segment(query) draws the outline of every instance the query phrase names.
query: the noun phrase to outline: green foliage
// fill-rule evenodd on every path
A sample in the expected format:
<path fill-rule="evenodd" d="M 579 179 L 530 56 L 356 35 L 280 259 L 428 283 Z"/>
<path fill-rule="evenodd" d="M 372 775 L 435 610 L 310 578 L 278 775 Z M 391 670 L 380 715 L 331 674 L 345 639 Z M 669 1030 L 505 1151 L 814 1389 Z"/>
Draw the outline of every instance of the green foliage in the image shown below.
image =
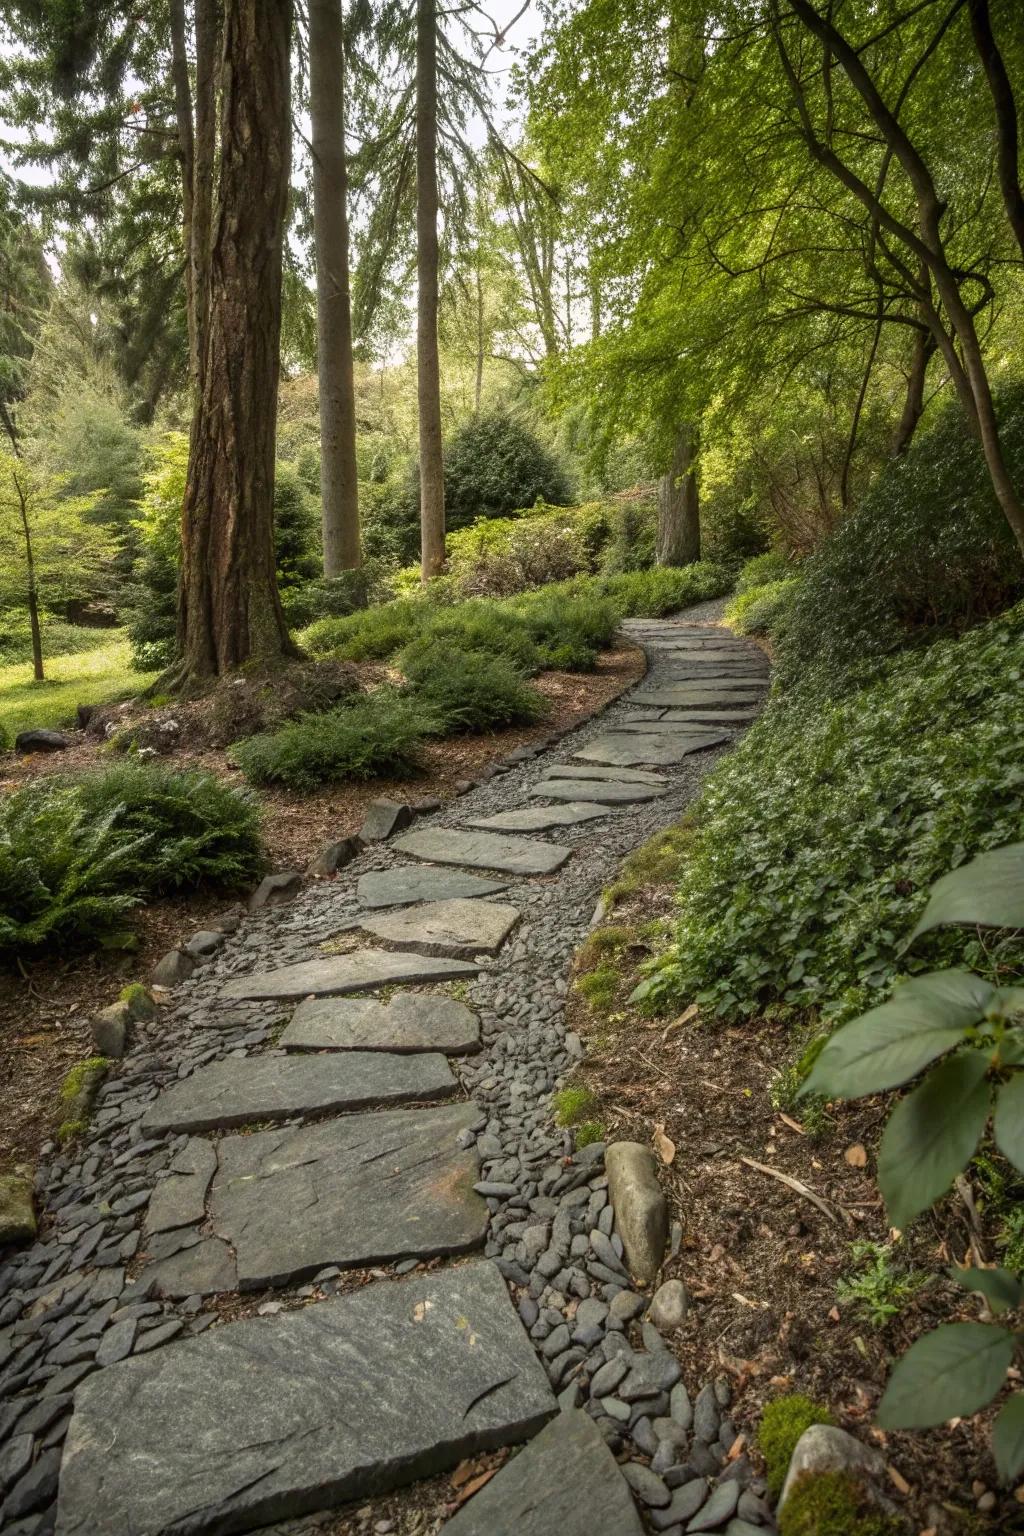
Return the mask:
<path fill-rule="evenodd" d="M 510 513 L 539 501 L 561 505 L 571 500 L 571 489 L 565 469 L 518 416 L 498 409 L 469 418 L 455 431 L 445 448 L 445 498 L 447 526 L 454 530 L 464 528 L 478 518 Z"/>
<path fill-rule="evenodd" d="M 318 509 L 295 466 L 278 461 L 275 471 L 273 510 L 275 551 L 279 586 L 285 590 L 320 574 L 319 529 Z"/>
<path fill-rule="evenodd" d="M 769 1493 L 776 1499 L 781 1491 L 795 1446 L 806 1429 L 816 1424 L 832 1425 L 835 1421 L 828 1408 L 801 1394 L 790 1394 L 773 1400 L 765 1406 L 757 1433 L 758 1444 L 766 1463 L 766 1475 Z"/>
<path fill-rule="evenodd" d="M 772 549 L 756 555 L 744 563 L 736 579 L 735 590 L 739 596 L 759 588 L 772 585 L 793 575 L 794 563 L 785 552 L 779 549 Z"/>
<path fill-rule="evenodd" d="M 379 606 L 358 611 L 339 618 L 331 617 L 319 620 L 298 636 L 299 642 L 311 655 L 335 657 L 355 661 L 387 658 L 401 649 L 421 630 L 429 614 L 428 606 L 422 600 L 398 599 Z"/>
<path fill-rule="evenodd" d="M 852 1244 L 854 1272 L 840 1280 L 837 1285 L 837 1298 L 842 1302 L 856 1305 L 874 1327 L 881 1328 L 893 1317 L 898 1315 L 929 1278 L 924 1272 L 908 1270 L 897 1260 L 895 1246 L 865 1241 Z"/>
<path fill-rule="evenodd" d="M 152 681 L 153 675 L 133 673 L 128 644 L 121 638 L 123 631 L 94 631 L 98 642 L 96 648 L 76 654 L 56 655 L 46 663 L 47 681 L 38 684 L 34 679 L 31 663 L 0 666 L 0 725 L 12 736 L 21 730 L 36 726 L 58 727 L 75 721 L 76 706 L 107 704 L 136 693 Z"/>
<path fill-rule="evenodd" d="M 123 930 L 126 914 L 146 896 L 185 885 L 211 884 L 232 888 L 249 882 L 262 868 L 258 813 L 250 799 L 204 774 L 126 764 L 104 772 L 40 780 L 0 800 L 0 950 L 25 951 L 45 945 L 97 938 L 108 940 Z"/>
<path fill-rule="evenodd" d="M 520 672 L 529 675 L 539 670 L 542 663 L 541 653 L 531 634 L 535 627 L 509 605 L 478 601 L 461 603 L 435 611 L 427 621 L 421 642 L 443 642 L 467 651 L 480 651 L 502 657 Z M 402 668 L 409 677 L 405 662 L 415 650 L 417 641 L 403 653 Z"/>
<path fill-rule="evenodd" d="M 554 1093 L 551 1100 L 552 1110 L 557 1124 L 564 1127 L 581 1126 L 599 1105 L 598 1098 L 591 1089 L 577 1085 L 569 1085 Z"/>
<path fill-rule="evenodd" d="M 746 635 L 774 634 L 794 600 L 800 584 L 798 578 L 788 578 L 753 588 L 733 598 L 725 609 L 725 621 L 738 633 Z"/>
<path fill-rule="evenodd" d="M 60 1095 L 63 1102 L 69 1105 L 85 1093 L 96 1090 L 107 1072 L 109 1064 L 107 1058 L 100 1056 L 95 1056 L 77 1064 L 68 1071 L 61 1084 Z"/>
<path fill-rule="evenodd" d="M 593 550 L 587 535 L 593 524 L 593 508 L 553 508 L 542 506 L 499 518 L 479 518 L 463 529 L 447 536 L 448 570 L 460 594 L 501 597 L 570 578 L 593 568 Z"/>
<path fill-rule="evenodd" d="M 306 715 L 274 733 L 255 736 L 236 745 L 229 754 L 252 783 L 278 785 L 301 792 L 310 792 L 325 783 L 415 772 L 419 765 L 418 751 L 425 737 L 438 732 L 440 721 L 422 698 L 392 689 L 382 688 L 328 713 Z"/>
<path fill-rule="evenodd" d="M 805 1473 L 793 1483 L 779 1517 L 779 1536 L 901 1536 L 905 1528 L 900 1521 L 883 1513 L 872 1505 L 862 1486 L 852 1474 L 841 1472 Z"/>
<path fill-rule="evenodd" d="M 618 629 L 619 617 L 615 602 L 595 594 L 575 596 L 571 587 L 563 592 L 540 592 L 519 598 L 515 605 L 542 651 L 546 665 L 567 670 L 593 671 L 597 652 L 611 647 Z"/>
<path fill-rule="evenodd" d="M 112 638 L 111 629 L 72 624 L 49 614 L 42 614 L 41 625 L 44 657 L 53 658 L 85 654 L 109 644 Z M 32 661 L 31 637 L 27 610 L 13 610 L 3 616 L 0 626 L 0 667 Z"/>
<path fill-rule="evenodd" d="M 878 670 L 880 659 L 907 646 L 925 644 L 944 634 L 957 633 L 1002 609 L 1024 590 L 1024 575 L 1019 554 L 994 497 L 981 454 L 956 403 L 951 403 L 928 430 L 920 430 L 905 457 L 886 465 L 859 506 L 802 565 L 801 578 L 775 640 L 780 681 L 837 694 Z M 1024 483 L 1024 385 L 1006 386 L 999 400 L 1003 443 L 1011 475 Z"/>
<path fill-rule="evenodd" d="M 597 1013 L 607 1012 L 615 1000 L 621 980 L 621 972 L 617 966 L 607 962 L 598 965 L 578 976 L 574 984 L 575 990 L 587 1003 L 591 1010 Z"/>
<path fill-rule="evenodd" d="M 595 583 L 595 590 L 612 600 L 622 617 L 661 617 L 691 605 L 723 595 L 732 586 L 732 577 L 727 569 L 704 561 L 680 568 L 662 567 L 605 578 Z"/>
<path fill-rule="evenodd" d="M 392 595 L 391 565 L 368 556 L 357 569 L 342 572 L 334 578 L 320 577 L 286 586 L 280 594 L 288 626 L 293 629 L 303 629 L 324 618 L 345 616 L 374 604 L 386 602 Z"/>
<path fill-rule="evenodd" d="M 606 1127 L 602 1122 L 594 1120 L 586 1120 L 576 1124 L 574 1139 L 575 1145 L 578 1150 L 595 1143 L 604 1141 L 606 1136 Z"/>
<path fill-rule="evenodd" d="M 477 733 L 515 724 L 529 724 L 543 717 L 548 707 L 544 696 L 526 682 L 517 667 L 502 655 L 482 650 L 465 650 L 457 643 L 432 635 L 415 642 L 402 655 L 400 666 L 418 696 L 436 716 L 440 729 L 448 733 L 468 732 Z"/>
<path fill-rule="evenodd" d="M 926 940 L 919 953 L 900 959 L 902 937 L 921 913 L 926 887 L 954 863 L 1019 837 L 1023 826 L 1018 742 L 1024 729 L 1024 606 L 970 634 L 892 659 L 875 684 L 834 703 L 801 691 L 791 700 L 776 697 L 762 718 L 709 777 L 695 811 L 695 831 L 680 883 L 678 940 L 644 984 L 647 995 L 666 1002 L 697 999 L 706 1010 L 734 1020 L 779 1003 L 790 1012 L 820 1007 L 827 1017 L 848 1016 L 888 992 L 901 969 L 920 970 L 928 960 L 973 962 L 978 942 L 970 933 L 945 933 Z"/>

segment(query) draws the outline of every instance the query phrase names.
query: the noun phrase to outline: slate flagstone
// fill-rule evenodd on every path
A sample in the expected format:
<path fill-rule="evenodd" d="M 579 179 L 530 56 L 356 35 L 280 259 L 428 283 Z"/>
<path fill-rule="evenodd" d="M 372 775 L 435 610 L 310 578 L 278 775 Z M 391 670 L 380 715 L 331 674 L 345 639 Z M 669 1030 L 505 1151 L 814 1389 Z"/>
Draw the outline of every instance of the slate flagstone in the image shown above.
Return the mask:
<path fill-rule="evenodd" d="M 416 830 L 395 840 L 392 845 L 400 852 L 409 853 L 415 857 L 444 864 L 458 864 L 516 874 L 539 875 L 552 873 L 564 864 L 572 851 L 539 839 L 510 835 L 504 836 L 478 831 L 438 827 Z"/>
<path fill-rule="evenodd" d="M 335 995 L 373 990 L 386 985 L 409 984 L 467 977 L 477 974 L 479 967 L 459 959 L 401 954 L 378 949 L 365 949 L 335 956 L 328 956 L 284 967 L 271 972 L 255 973 L 234 979 L 222 987 L 219 995 L 223 999 L 290 999 L 313 995 Z"/>
<path fill-rule="evenodd" d="M 421 865 L 408 865 L 386 870 L 369 872 L 360 877 L 356 889 L 357 898 L 363 907 L 376 908 L 411 904 L 424 900 L 483 897 L 507 890 L 510 881 L 488 879 L 453 869 L 425 868 Z"/>
<path fill-rule="evenodd" d="M 465 826 L 493 831 L 530 832 L 543 831 L 562 826 L 574 826 L 607 816 L 609 812 L 599 806 L 576 801 L 547 807 L 525 807 L 479 818 L 466 818 Z"/>
<path fill-rule="evenodd" d="M 386 1003 L 369 999 L 333 998 L 308 999 L 301 1003 L 280 1038 L 281 1047 L 290 1050 L 374 1050 L 404 1053 L 438 1051 L 447 1054 L 463 1054 L 480 1049 L 480 1026 L 478 1018 L 464 1003 L 440 994 L 401 991 Z"/>
<path fill-rule="evenodd" d="M 406 949 L 429 955 L 495 955 L 519 921 L 520 910 L 508 904 L 482 900 L 457 898 L 450 900 L 431 902 L 364 919 L 362 926 L 371 935 Z"/>
<path fill-rule="evenodd" d="M 530 796 L 540 798 L 567 799 L 578 798 L 610 805 L 643 803 L 658 798 L 666 792 L 663 788 L 633 783 L 598 780 L 582 781 L 567 781 L 554 778 L 542 781 L 530 789 Z"/>

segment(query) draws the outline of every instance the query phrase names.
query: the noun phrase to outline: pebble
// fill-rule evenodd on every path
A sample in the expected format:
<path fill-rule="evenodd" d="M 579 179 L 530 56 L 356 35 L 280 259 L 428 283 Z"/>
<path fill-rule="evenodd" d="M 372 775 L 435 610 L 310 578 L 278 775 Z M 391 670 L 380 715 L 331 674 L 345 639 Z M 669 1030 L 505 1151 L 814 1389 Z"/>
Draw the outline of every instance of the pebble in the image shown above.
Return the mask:
<path fill-rule="evenodd" d="M 662 1479 L 641 1463 L 637 1462 L 627 1462 L 622 1467 L 623 1475 L 638 1498 L 651 1509 L 658 1509 L 668 1506 L 671 1499 L 670 1491 Z"/>

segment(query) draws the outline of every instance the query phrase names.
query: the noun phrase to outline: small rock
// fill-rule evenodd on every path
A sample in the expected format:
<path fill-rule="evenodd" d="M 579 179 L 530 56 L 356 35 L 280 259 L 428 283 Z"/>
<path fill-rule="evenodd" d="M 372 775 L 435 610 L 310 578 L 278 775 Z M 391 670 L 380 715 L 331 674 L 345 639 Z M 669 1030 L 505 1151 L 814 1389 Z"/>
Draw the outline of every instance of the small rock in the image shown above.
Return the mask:
<path fill-rule="evenodd" d="M 671 1389 L 670 1400 L 670 1415 L 677 1425 L 683 1430 L 689 1430 L 693 1423 L 693 1407 L 685 1384 L 681 1382 Z"/>
<path fill-rule="evenodd" d="M 156 985 L 168 988 L 173 988 L 189 978 L 195 968 L 195 961 L 181 950 L 173 950 L 165 954 L 152 971 L 152 981 Z"/>
<path fill-rule="evenodd" d="M 693 1518 L 706 1502 L 708 1498 L 707 1484 L 701 1479 L 690 1479 L 674 1490 L 669 1504 L 662 1510 L 656 1512 L 650 1520 L 656 1531 L 665 1531 L 674 1524 L 681 1525 Z"/>
<path fill-rule="evenodd" d="M 412 823 L 413 813 L 410 807 L 406 804 L 385 799 L 370 801 L 359 835 L 361 842 L 368 844 L 386 840 L 396 832 L 405 829 Z"/>
<path fill-rule="evenodd" d="M 119 1059 L 123 1057 L 126 1049 L 128 1025 L 131 1018 L 131 1011 L 127 1002 L 119 1001 L 103 1009 L 91 1019 L 91 1031 L 97 1054 L 108 1058 Z"/>
<path fill-rule="evenodd" d="M 663 1480 L 641 1463 L 631 1461 L 624 1464 L 621 1469 L 623 1475 L 638 1498 L 651 1509 L 660 1509 L 669 1505 L 671 1498 L 670 1492 Z"/>
<path fill-rule="evenodd" d="M 721 1418 L 720 1410 L 715 1395 L 713 1386 L 709 1383 L 699 1392 L 694 1407 L 693 1429 L 695 1437 L 705 1444 L 710 1445 L 717 1440 Z"/>
<path fill-rule="evenodd" d="M 285 904 L 299 893 L 302 883 L 302 876 L 298 871 L 290 870 L 265 876 L 249 899 L 248 907 L 250 912 Z"/>
<path fill-rule="evenodd" d="M 38 728 L 21 732 L 16 736 L 14 749 L 16 753 L 25 755 L 35 753 L 50 753 L 66 750 L 70 745 L 68 738 L 59 732 L 50 729 Z"/>
<path fill-rule="evenodd" d="M 238 930 L 245 916 L 245 909 L 239 904 L 235 904 L 216 917 L 209 920 L 207 926 L 225 934 L 233 934 Z"/>
<path fill-rule="evenodd" d="M 0 1489 L 6 1488 L 22 1476 L 31 1464 L 34 1445 L 33 1435 L 29 1433 L 21 1433 L 12 1436 L 0 1450 Z"/>
<path fill-rule="evenodd" d="M 314 878 L 326 878 L 331 876 L 353 860 L 361 850 L 360 840 L 353 837 L 348 837 L 327 844 L 311 862 L 307 870 L 308 875 Z"/>
<path fill-rule="evenodd" d="M 739 1496 L 739 1489 L 736 1483 L 719 1484 L 713 1491 L 707 1501 L 687 1526 L 687 1533 L 696 1533 L 710 1531 L 723 1524 L 734 1514 Z"/>
<path fill-rule="evenodd" d="M 853 1475 L 878 1507 L 892 1511 L 893 1505 L 879 1491 L 886 1475 L 885 1461 L 879 1452 L 838 1427 L 826 1425 L 811 1425 L 796 1444 L 777 1508 L 782 1511 L 795 1480 L 799 1477 L 824 1473 L 845 1472 Z"/>
<path fill-rule="evenodd" d="M 685 1286 L 680 1279 L 669 1279 L 658 1288 L 652 1299 L 648 1315 L 650 1320 L 659 1331 L 669 1332 L 680 1327 L 684 1321 L 688 1311 L 689 1297 Z"/>
<path fill-rule="evenodd" d="M 52 1500 L 56 1494 L 62 1453 L 59 1447 L 45 1452 L 11 1489 L 3 1506 L 4 1522 L 19 1518 L 41 1508 Z"/>
<path fill-rule="evenodd" d="M 223 944 L 225 937 L 222 931 L 202 929 L 196 932 L 188 939 L 184 947 L 185 952 L 195 958 L 203 958 L 212 954 Z"/>
<path fill-rule="evenodd" d="M 634 1292 L 626 1290 L 622 1290 L 613 1297 L 609 1305 L 609 1313 L 611 1317 L 621 1322 L 629 1322 L 644 1310 L 645 1299 Z"/>
<path fill-rule="evenodd" d="M 0 1176 L 0 1246 L 31 1240 L 36 1236 L 37 1228 L 33 1202 L 33 1179 L 26 1173 L 19 1171 L 12 1174 Z"/>
<path fill-rule="evenodd" d="M 625 1141 L 612 1143 L 606 1150 L 605 1163 L 617 1231 L 621 1236 L 630 1270 L 643 1285 L 652 1282 L 662 1262 L 668 1235 L 668 1214 L 666 1201 L 657 1179 L 655 1159 L 651 1150 L 643 1144 Z"/>

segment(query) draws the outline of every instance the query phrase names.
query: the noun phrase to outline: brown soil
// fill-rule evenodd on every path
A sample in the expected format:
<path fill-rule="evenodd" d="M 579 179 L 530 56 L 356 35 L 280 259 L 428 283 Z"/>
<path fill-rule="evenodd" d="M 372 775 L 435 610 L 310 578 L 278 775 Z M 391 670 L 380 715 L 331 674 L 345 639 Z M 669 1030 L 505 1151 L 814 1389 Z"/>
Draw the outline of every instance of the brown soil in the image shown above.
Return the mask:
<path fill-rule="evenodd" d="M 0 1135 L 0 1168 L 32 1160 L 59 1122 L 59 1084 L 71 1066 L 91 1053 L 88 1014 L 112 1001 L 127 982 L 146 977 L 160 956 L 230 902 L 224 893 L 184 893 L 138 909 L 133 924 L 138 942 L 131 954 L 100 950 L 25 958 L 13 969 L 0 969 L 0 1072 L 6 1085 Z M 550 702 L 550 716 L 537 726 L 430 743 L 423 753 L 424 771 L 415 778 L 335 785 L 307 797 L 266 790 L 257 793 L 264 811 L 264 833 L 272 867 L 304 869 L 323 845 L 359 831 L 369 801 L 380 797 L 408 800 L 429 797 L 452 798 L 463 784 L 518 747 L 567 731 L 600 711 L 643 675 L 646 660 L 639 648 L 629 645 L 603 654 L 593 675 L 547 672 L 534 681 Z M 41 775 L 102 768 L 110 759 L 104 745 L 81 732 L 65 753 L 4 761 L 0 794 Z M 185 747 L 161 760 L 183 767 L 201 767 L 232 783 L 243 782 L 222 750 Z"/>
<path fill-rule="evenodd" d="M 889 1322 L 875 1326 L 859 1303 L 837 1301 L 837 1282 L 857 1272 L 853 1242 L 887 1243 L 892 1236 L 873 1174 L 878 1142 L 890 1105 L 883 1099 L 827 1107 L 823 1126 L 776 1109 L 771 1097 L 774 1078 L 801 1051 L 790 1028 L 762 1019 L 730 1028 L 691 1016 L 647 1018 L 627 1002 L 647 954 L 665 946 L 675 886 L 662 868 L 663 883 L 643 886 L 617 904 L 609 924 L 642 931 L 613 954 L 619 980 L 613 1001 L 594 1008 L 577 993 L 570 998 L 569 1021 L 586 1040 L 588 1055 L 576 1078 L 597 1096 L 585 1118 L 603 1121 L 608 1139 L 633 1139 L 654 1146 L 681 1244 L 661 1276 L 682 1278 L 693 1297 L 690 1316 L 671 1342 L 691 1385 L 724 1373 L 734 1385 L 734 1422 L 751 1442 L 763 1403 L 784 1392 L 802 1392 L 829 1406 L 839 1424 L 879 1447 L 891 1472 L 889 1493 L 920 1535 L 1024 1530 L 1024 1484 L 1012 1492 L 999 1491 L 989 1449 L 990 1412 L 924 1434 L 884 1433 L 871 1422 L 893 1361 L 918 1335 L 940 1322 L 979 1318 L 982 1304 L 944 1277 L 950 1263 L 972 1262 L 972 1240 L 989 1262 L 997 1257 L 983 1220 L 974 1229 L 962 1199 L 953 1196 L 916 1224 L 897 1249 L 900 1268 L 921 1273 L 927 1281 Z M 773 1176 L 749 1166 L 745 1158 L 793 1178 L 826 1203 L 827 1213 Z M 583 971 L 602 964 L 593 947 L 578 960 Z"/>

